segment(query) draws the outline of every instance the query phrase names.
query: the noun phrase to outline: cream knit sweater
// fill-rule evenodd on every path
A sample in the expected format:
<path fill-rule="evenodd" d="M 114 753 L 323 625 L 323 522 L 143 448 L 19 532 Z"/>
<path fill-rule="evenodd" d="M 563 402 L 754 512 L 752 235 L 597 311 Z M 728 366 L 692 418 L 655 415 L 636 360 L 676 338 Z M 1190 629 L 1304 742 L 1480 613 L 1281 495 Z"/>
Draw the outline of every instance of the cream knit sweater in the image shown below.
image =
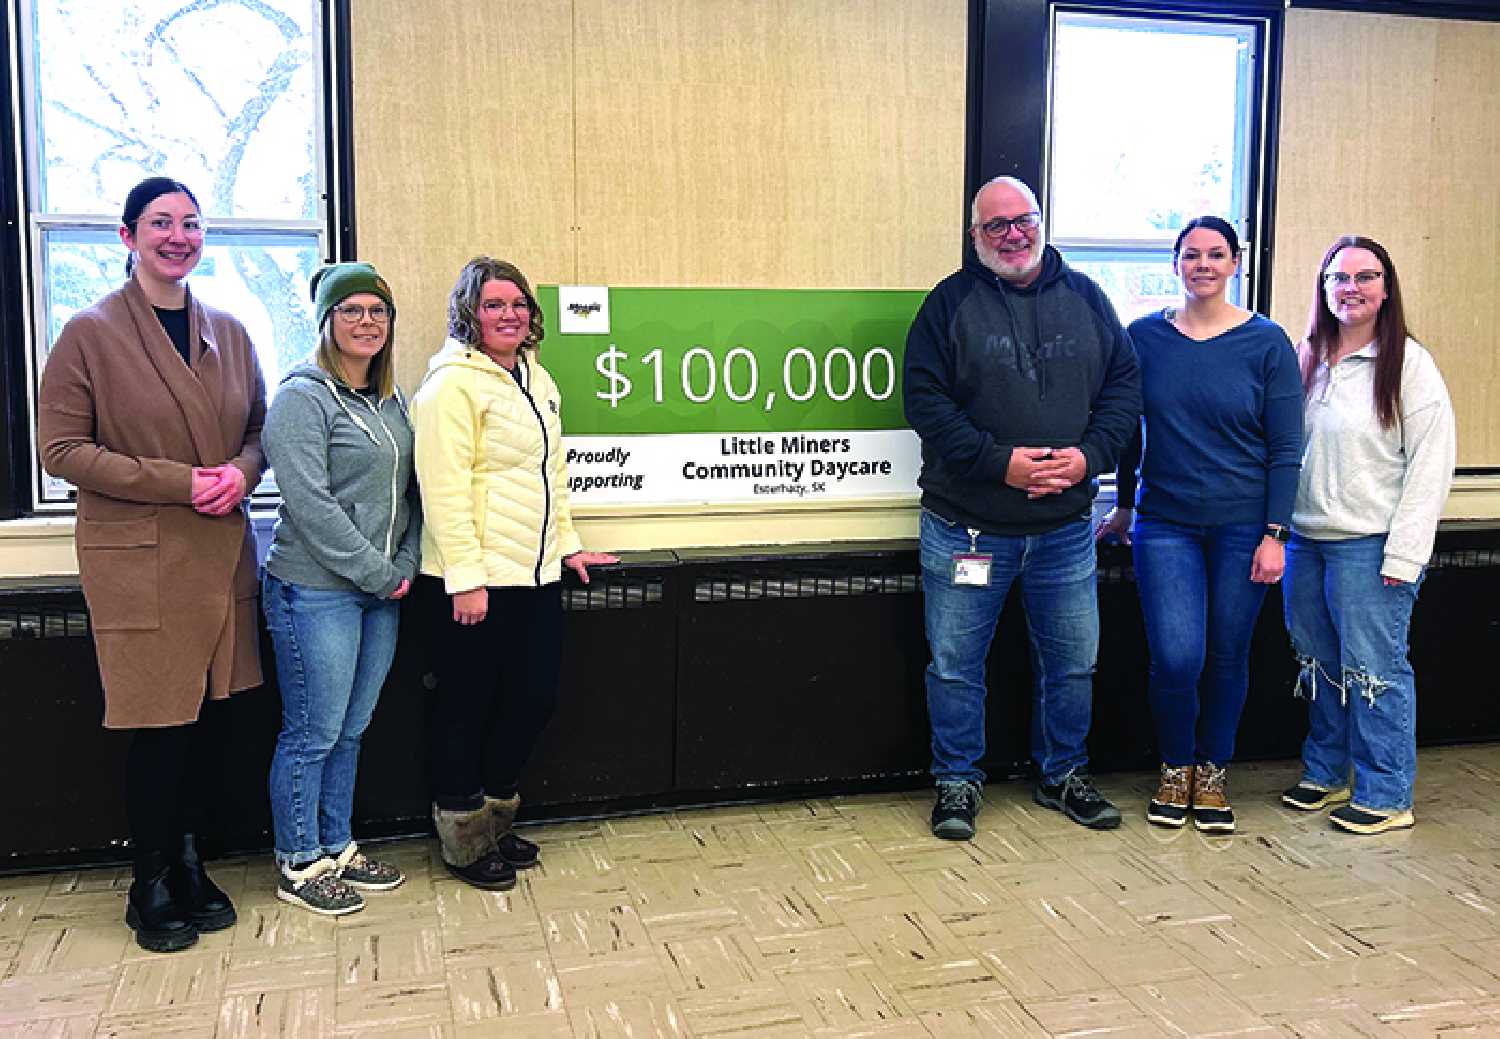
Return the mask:
<path fill-rule="evenodd" d="M 1446 386 L 1430 353 L 1412 339 L 1407 339 L 1402 377 L 1400 421 L 1391 429 L 1381 429 L 1372 403 L 1376 348 L 1373 342 L 1332 367 L 1320 365 L 1304 403 L 1304 457 L 1291 525 L 1298 534 L 1317 540 L 1334 540 L 1388 533 L 1381 575 L 1408 582 L 1416 580 L 1431 554 L 1437 524 L 1453 480 L 1456 452 L 1455 418 Z"/>

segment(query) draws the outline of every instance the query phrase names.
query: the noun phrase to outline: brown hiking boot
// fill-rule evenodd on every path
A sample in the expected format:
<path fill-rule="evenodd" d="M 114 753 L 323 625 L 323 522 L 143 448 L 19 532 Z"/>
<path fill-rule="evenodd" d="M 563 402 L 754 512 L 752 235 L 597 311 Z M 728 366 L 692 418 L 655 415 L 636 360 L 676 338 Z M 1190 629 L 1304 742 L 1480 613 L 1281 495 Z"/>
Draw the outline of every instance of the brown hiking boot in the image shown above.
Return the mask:
<path fill-rule="evenodd" d="M 1160 766 L 1160 780 L 1158 790 L 1148 805 L 1147 818 L 1149 822 L 1162 826 L 1180 828 L 1185 824 L 1189 811 L 1194 771 L 1194 766 L 1170 766 L 1164 763 Z"/>
<path fill-rule="evenodd" d="M 1210 762 L 1199 764 L 1194 768 L 1192 788 L 1192 811 L 1195 827 L 1201 831 L 1213 833 L 1233 833 L 1235 829 L 1235 818 L 1225 792 L 1226 770 Z"/>

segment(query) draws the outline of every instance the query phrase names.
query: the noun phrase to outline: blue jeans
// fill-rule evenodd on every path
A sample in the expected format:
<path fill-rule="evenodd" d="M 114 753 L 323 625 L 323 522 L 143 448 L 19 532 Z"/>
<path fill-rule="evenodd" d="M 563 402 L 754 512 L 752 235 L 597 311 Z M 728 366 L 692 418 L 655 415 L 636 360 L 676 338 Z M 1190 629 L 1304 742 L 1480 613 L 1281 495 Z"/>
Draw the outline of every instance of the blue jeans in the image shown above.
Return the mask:
<path fill-rule="evenodd" d="M 1416 706 L 1414 674 L 1408 658 L 1408 628 L 1421 581 L 1387 587 L 1380 576 L 1386 537 L 1379 535 L 1340 540 L 1313 540 L 1294 534 L 1288 549 L 1284 594 L 1287 625 L 1301 669 L 1295 691 L 1308 700 L 1309 732 L 1303 746 L 1304 780 L 1326 788 L 1344 787 L 1353 771 L 1352 800 L 1357 806 L 1384 812 L 1411 808 L 1416 768 Z"/>
<path fill-rule="evenodd" d="M 1150 654 L 1149 694 L 1162 762 L 1173 767 L 1210 762 L 1222 766 L 1232 760 L 1236 733 L 1248 692 L 1249 646 L 1267 586 L 1250 581 L 1253 556 L 1264 536 L 1264 524 L 1185 525 L 1149 515 L 1137 518 L 1133 539 L 1134 566 Z"/>
<path fill-rule="evenodd" d="M 922 510 L 920 542 L 926 632 L 932 658 L 925 675 L 932 734 L 932 773 L 939 782 L 959 780 L 983 782 L 985 775 L 978 765 L 985 752 L 986 659 L 1011 582 L 1019 578 L 1031 642 L 1034 695 L 1030 738 L 1033 761 L 1044 782 L 1054 783 L 1087 765 L 1086 739 L 1091 719 L 1092 681 L 1099 639 L 1095 552 L 1090 521 L 1083 519 L 1035 536 L 979 535 L 976 550 L 993 555 L 988 587 L 953 584 L 953 553 L 971 551 L 967 529 Z"/>
<path fill-rule="evenodd" d="M 282 725 L 272 762 L 269 781 L 277 863 L 300 867 L 323 856 L 339 854 L 351 841 L 351 817 L 360 741 L 372 715 L 396 650 L 400 603 L 357 591 L 319 589 L 282 581 L 267 573 L 263 578 L 262 601 L 274 647 L 282 708 Z"/>

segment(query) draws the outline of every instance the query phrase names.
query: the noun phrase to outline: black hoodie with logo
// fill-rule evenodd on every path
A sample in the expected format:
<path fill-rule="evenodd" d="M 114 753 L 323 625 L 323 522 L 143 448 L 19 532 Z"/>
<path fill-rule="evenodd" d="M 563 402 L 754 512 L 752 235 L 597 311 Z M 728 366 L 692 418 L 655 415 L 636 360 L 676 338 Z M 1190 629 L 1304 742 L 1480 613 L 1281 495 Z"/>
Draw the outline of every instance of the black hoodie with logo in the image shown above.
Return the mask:
<path fill-rule="evenodd" d="M 1114 471 L 1121 451 L 1137 425 L 1143 404 L 1136 354 L 1107 297 L 1089 277 L 1068 267 L 1056 250 L 1047 245 L 1038 279 L 1023 289 L 1002 281 L 969 253 L 964 268 L 943 280 L 928 294 L 908 334 L 903 371 L 905 414 L 922 441 L 922 506 L 949 521 L 991 534 L 1041 534 L 1088 515 L 1097 487 L 1097 475 Z M 1085 480 L 1061 493 L 1034 499 L 1004 482 L 1013 447 L 1079 447 L 1088 461 Z"/>

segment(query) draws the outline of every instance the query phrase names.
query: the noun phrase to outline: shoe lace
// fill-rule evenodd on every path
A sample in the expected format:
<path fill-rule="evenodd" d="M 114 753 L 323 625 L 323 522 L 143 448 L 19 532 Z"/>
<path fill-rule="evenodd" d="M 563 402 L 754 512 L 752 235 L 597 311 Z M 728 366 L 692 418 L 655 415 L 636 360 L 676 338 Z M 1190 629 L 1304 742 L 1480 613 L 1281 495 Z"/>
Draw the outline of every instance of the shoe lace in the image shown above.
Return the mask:
<path fill-rule="evenodd" d="M 938 806 L 944 810 L 967 809 L 978 800 L 978 790 L 975 784 L 967 782 L 940 783 L 938 794 Z"/>
<path fill-rule="evenodd" d="M 1226 769 L 1209 763 L 1198 765 L 1195 774 L 1199 788 L 1207 792 L 1223 794 L 1226 780 Z"/>
<path fill-rule="evenodd" d="M 314 895 L 320 898 L 331 901 L 340 901 L 348 898 L 351 890 L 334 871 L 328 871 L 306 882 L 307 889 Z"/>
<path fill-rule="evenodd" d="M 1094 785 L 1091 777 L 1084 774 L 1074 773 L 1068 777 L 1065 783 L 1064 794 L 1070 792 L 1077 800 L 1086 804 L 1097 804 L 1105 801 L 1103 796 Z"/>

